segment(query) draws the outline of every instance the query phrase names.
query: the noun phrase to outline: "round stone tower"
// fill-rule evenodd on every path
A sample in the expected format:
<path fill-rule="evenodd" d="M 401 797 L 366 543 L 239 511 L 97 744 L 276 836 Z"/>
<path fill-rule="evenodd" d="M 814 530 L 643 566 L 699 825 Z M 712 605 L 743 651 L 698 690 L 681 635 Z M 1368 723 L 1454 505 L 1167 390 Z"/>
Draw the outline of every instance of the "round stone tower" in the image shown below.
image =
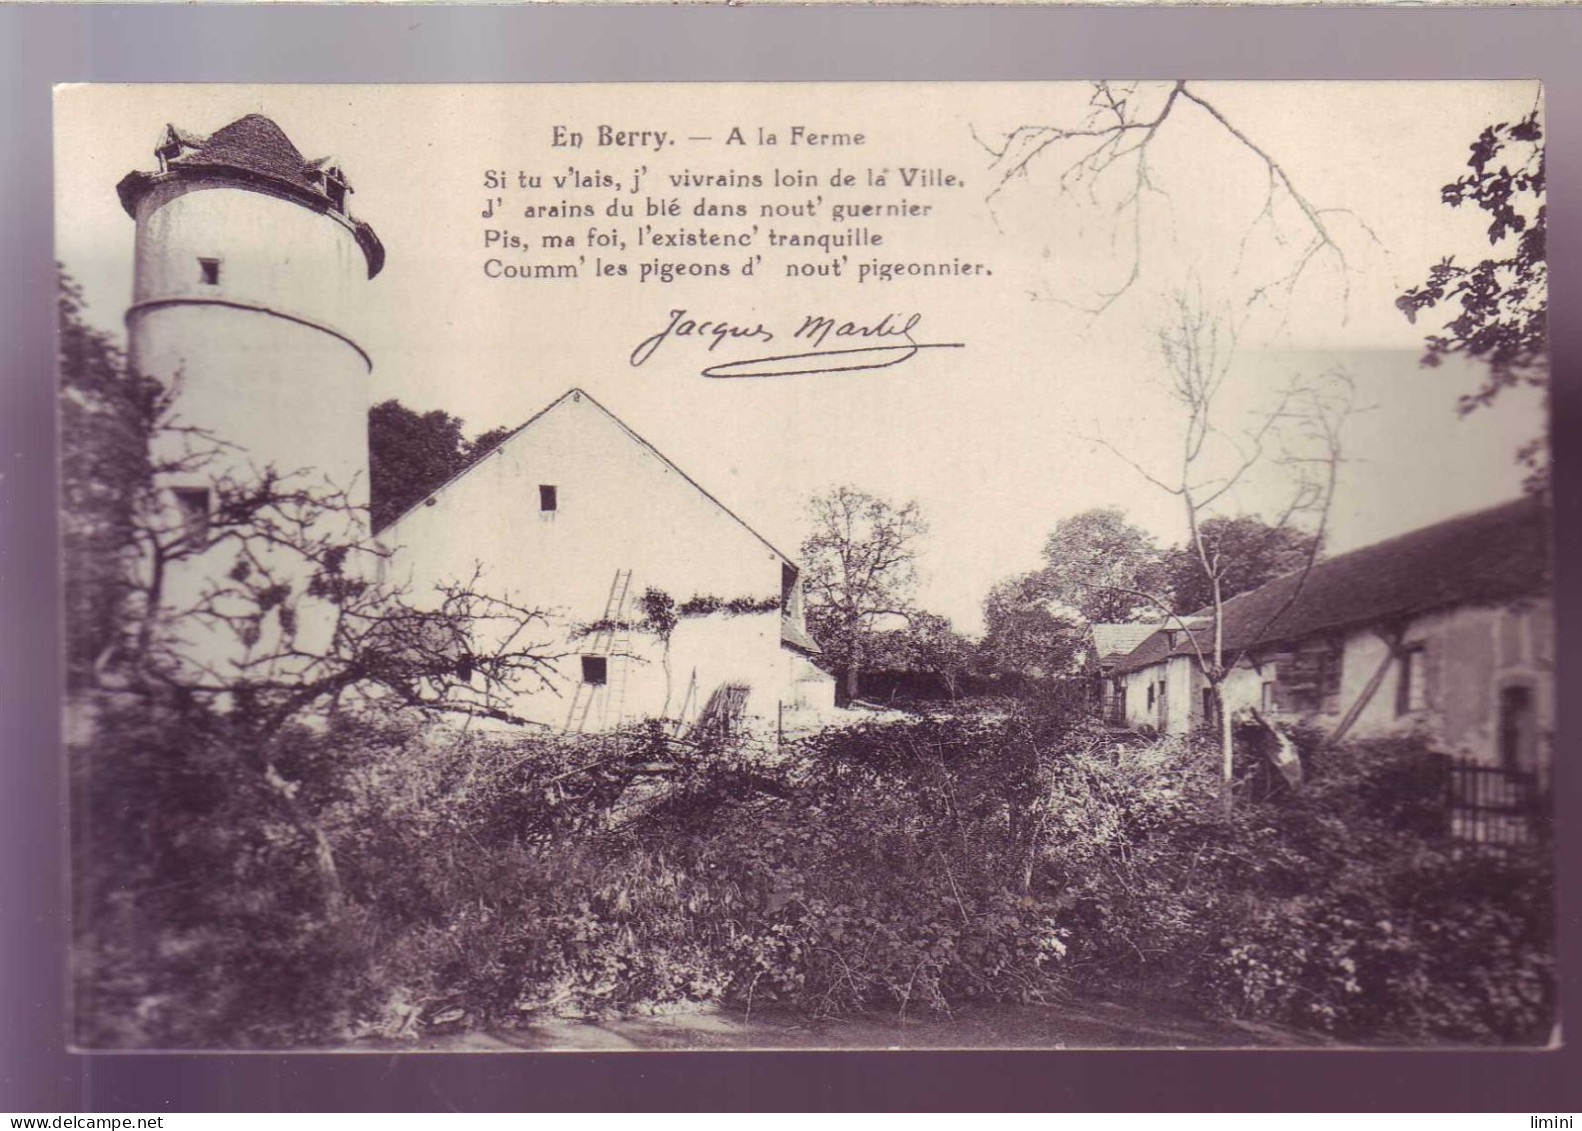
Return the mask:
<path fill-rule="evenodd" d="M 221 537 L 226 491 L 242 499 L 267 468 L 284 477 L 279 492 L 306 495 L 317 505 L 303 538 L 348 544 L 365 535 L 369 486 L 367 432 L 369 356 L 348 332 L 343 315 L 383 265 L 384 249 L 368 224 L 354 219 L 346 208 L 350 187 L 335 160 L 306 160 L 273 120 L 250 114 L 203 138 L 168 125 L 155 151 L 158 171 L 129 173 L 118 185 L 119 200 L 136 222 L 134 293 L 127 320 L 130 363 L 174 392 L 176 427 L 156 435 L 152 454 L 164 467 L 159 481 L 178 553 L 159 572 L 158 600 L 173 612 L 206 606 L 221 613 L 182 621 L 183 659 L 214 670 L 269 650 L 287 632 L 306 649 L 325 647 L 335 623 L 330 608 L 295 609 L 311 559 L 267 542 L 252 559 L 294 595 L 238 632 L 238 621 L 258 609 L 226 588 L 240 559 L 238 545 Z"/>
<path fill-rule="evenodd" d="M 346 330 L 343 314 L 364 282 L 381 271 L 385 251 L 369 225 L 351 217 L 346 204 L 352 190 L 334 159 L 306 160 L 272 119 L 248 114 L 205 138 L 168 125 L 155 151 L 158 172 L 132 172 L 117 185 L 122 205 L 136 221 L 135 284 L 127 319 L 130 361 L 141 373 L 177 387 L 181 422 L 205 429 L 230 447 L 189 484 L 170 482 L 172 489 L 199 490 L 219 472 L 239 474 L 272 465 L 279 473 L 305 472 L 319 490 L 329 483 L 366 506 L 368 487 L 366 423 L 370 358 Z"/>

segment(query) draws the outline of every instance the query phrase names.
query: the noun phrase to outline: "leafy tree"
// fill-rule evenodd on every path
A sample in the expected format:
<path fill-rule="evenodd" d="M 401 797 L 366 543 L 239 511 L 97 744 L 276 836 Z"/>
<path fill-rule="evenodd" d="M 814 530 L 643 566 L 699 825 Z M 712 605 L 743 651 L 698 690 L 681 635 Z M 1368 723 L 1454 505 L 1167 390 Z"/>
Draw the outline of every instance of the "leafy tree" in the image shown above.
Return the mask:
<path fill-rule="evenodd" d="M 918 543 L 928 528 L 915 501 L 898 506 L 847 485 L 811 500 L 812 532 L 802 546 L 808 624 L 829 660 L 844 672 L 846 695 L 857 695 L 859 677 L 874 645 L 876 633 L 893 618 L 909 620 L 917 613 L 911 601 L 916 583 L 915 561 Z"/>
<path fill-rule="evenodd" d="M 463 420 L 439 409 L 419 414 L 391 398 L 369 410 L 369 437 L 371 520 L 376 532 L 440 485 L 490 451 L 514 430 L 502 427 L 488 431 L 469 441 L 465 437 Z"/>
<path fill-rule="evenodd" d="M 954 629 L 948 617 L 926 613 L 912 619 L 910 635 L 917 670 L 936 672 L 941 677 L 953 698 L 961 693 L 963 680 L 972 673 L 979 663 L 980 653 L 976 642 Z"/>
<path fill-rule="evenodd" d="M 1400 295 L 1396 304 L 1413 324 L 1421 312 L 1449 304 L 1456 312 L 1440 332 L 1427 336 L 1423 364 L 1437 367 L 1446 356 L 1458 354 L 1488 364 L 1482 386 L 1460 398 L 1462 415 L 1492 403 L 1504 389 L 1523 386 L 1548 387 L 1545 156 L 1542 127 L 1537 108 L 1519 121 L 1488 126 L 1471 146 L 1470 172 L 1441 188 L 1441 200 L 1452 209 L 1471 204 L 1489 214 L 1488 238 L 1493 254 L 1470 266 L 1448 256 L 1432 267 L 1426 281 Z M 1540 489 L 1548 480 L 1548 454 L 1543 438 L 1525 444 L 1518 456 L 1531 470 L 1529 485 Z"/>
<path fill-rule="evenodd" d="M 1039 571 L 1008 578 L 995 584 L 983 602 L 986 630 L 983 642 L 984 659 L 998 672 L 1019 674 L 1034 679 L 1046 679 L 1071 672 L 1079 659 L 1085 637 L 1084 621 L 1070 609 L 1062 606 L 1051 596 L 1047 577 Z"/>
<path fill-rule="evenodd" d="M 513 433 L 515 429 L 501 426 L 480 434 L 471 441 L 467 451 L 469 462 L 474 462 L 488 454 Z"/>
<path fill-rule="evenodd" d="M 61 500 L 68 678 L 73 686 L 92 681 L 93 668 L 107 661 L 115 648 L 119 609 L 129 594 L 127 570 L 137 495 L 152 474 L 146 444 L 147 423 L 158 394 L 158 386 L 129 372 L 123 352 L 109 335 L 86 324 L 81 289 L 57 267 L 62 488 Z"/>
<path fill-rule="evenodd" d="M 1293 527 L 1272 525 L 1255 515 L 1209 517 L 1199 524 L 1199 533 L 1205 549 L 1218 563 L 1216 570 L 1222 601 L 1257 587 L 1278 576 L 1301 569 L 1313 554 L 1315 536 Z M 1163 583 L 1172 600 L 1172 611 L 1183 616 L 1211 607 L 1214 599 L 1213 588 L 1195 546 L 1188 544 L 1166 551 L 1162 566 Z"/>
<path fill-rule="evenodd" d="M 1114 507 L 1093 509 L 1060 521 L 1044 546 L 1045 567 L 1035 575 L 1043 596 L 1076 610 L 1090 623 L 1114 623 L 1146 618 L 1155 611 L 1148 595 L 1160 589 L 1161 552 L 1150 534 L 1126 522 L 1124 512 Z"/>
<path fill-rule="evenodd" d="M 875 634 L 868 657 L 869 664 L 889 670 L 932 674 L 939 677 L 952 698 L 960 694 L 963 681 L 978 665 L 980 658 L 979 648 L 973 640 L 955 630 L 949 618 L 934 613 L 916 612 L 903 627 Z"/>
<path fill-rule="evenodd" d="M 370 408 L 368 426 L 370 465 L 371 520 L 374 528 L 379 530 L 464 466 L 463 420 L 439 410 L 418 414 L 392 399 Z"/>

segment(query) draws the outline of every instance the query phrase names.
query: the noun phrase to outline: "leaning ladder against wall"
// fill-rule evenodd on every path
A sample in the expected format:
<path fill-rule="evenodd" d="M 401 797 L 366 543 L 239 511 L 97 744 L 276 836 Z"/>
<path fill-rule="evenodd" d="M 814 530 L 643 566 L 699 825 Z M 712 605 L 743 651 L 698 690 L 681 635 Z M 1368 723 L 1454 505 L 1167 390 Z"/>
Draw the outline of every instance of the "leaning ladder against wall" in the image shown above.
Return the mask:
<path fill-rule="evenodd" d="M 577 733 L 584 732 L 597 702 L 599 708 L 597 720 L 602 729 L 613 725 L 618 729 L 624 718 L 624 700 L 631 655 L 631 626 L 628 619 L 628 607 L 632 570 L 616 569 L 612 582 L 603 615 L 594 627 L 588 655 L 606 657 L 605 683 L 579 682 L 568 712 L 565 731 Z"/>

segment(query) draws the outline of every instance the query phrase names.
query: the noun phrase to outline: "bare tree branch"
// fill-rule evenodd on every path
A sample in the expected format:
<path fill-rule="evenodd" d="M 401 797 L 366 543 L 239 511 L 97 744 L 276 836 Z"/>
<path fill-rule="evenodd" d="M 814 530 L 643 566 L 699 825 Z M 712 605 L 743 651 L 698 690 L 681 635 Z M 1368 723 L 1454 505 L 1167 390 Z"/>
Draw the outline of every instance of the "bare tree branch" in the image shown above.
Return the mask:
<path fill-rule="evenodd" d="M 1332 260 L 1339 272 L 1343 305 L 1350 300 L 1350 267 L 1345 242 L 1337 235 L 1331 218 L 1347 217 L 1376 245 L 1379 240 L 1370 227 L 1349 210 L 1322 206 L 1308 196 L 1275 155 L 1232 121 L 1223 109 L 1186 80 L 1168 83 L 1126 84 L 1094 82 L 1084 116 L 1072 125 L 1021 125 L 1009 131 L 998 144 L 985 140 L 974 128 L 971 135 L 992 159 L 989 169 L 991 186 L 984 197 L 998 226 L 997 200 L 1012 184 L 1028 181 L 1032 167 L 1076 142 L 1082 145 L 1053 176 L 1058 194 L 1072 198 L 1080 189 L 1088 207 L 1102 207 L 1100 185 L 1120 181 L 1108 213 L 1114 224 L 1111 243 L 1127 243 L 1125 276 L 1115 288 L 1100 292 L 1097 305 L 1083 308 L 1089 314 L 1099 314 L 1134 287 L 1144 272 L 1144 197 L 1152 193 L 1168 200 L 1168 192 L 1153 181 L 1149 152 L 1169 123 L 1181 118 L 1182 107 L 1192 107 L 1222 135 L 1262 164 L 1266 180 L 1262 205 L 1241 234 L 1236 259 L 1238 274 L 1252 236 L 1266 230 L 1279 245 L 1288 242 L 1276 211 L 1283 202 L 1293 206 L 1306 233 L 1285 270 L 1254 288 L 1245 303 L 1250 307 L 1277 295 L 1287 303 L 1310 267 L 1321 259 Z"/>

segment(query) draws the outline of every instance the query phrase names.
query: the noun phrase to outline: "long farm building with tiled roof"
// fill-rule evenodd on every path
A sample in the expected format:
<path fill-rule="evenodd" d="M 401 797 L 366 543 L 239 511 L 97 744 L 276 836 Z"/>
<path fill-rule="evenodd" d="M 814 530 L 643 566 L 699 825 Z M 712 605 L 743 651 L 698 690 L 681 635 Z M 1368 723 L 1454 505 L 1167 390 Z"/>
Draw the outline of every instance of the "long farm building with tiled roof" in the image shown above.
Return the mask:
<path fill-rule="evenodd" d="M 1549 521 L 1542 499 L 1523 498 L 1326 559 L 1228 600 L 1223 607 L 1223 657 L 1238 660 L 1223 687 L 1228 712 L 1322 726 L 1335 738 L 1421 732 L 1448 754 L 1524 770 L 1547 765 L 1553 721 L 1553 618 L 1549 587 Z M 1209 654 L 1215 641 L 1211 609 L 1158 626 L 1127 654 L 1109 657 L 1106 667 L 1112 718 L 1134 727 L 1181 734 L 1212 720 L 1213 704 L 1197 653 Z"/>

